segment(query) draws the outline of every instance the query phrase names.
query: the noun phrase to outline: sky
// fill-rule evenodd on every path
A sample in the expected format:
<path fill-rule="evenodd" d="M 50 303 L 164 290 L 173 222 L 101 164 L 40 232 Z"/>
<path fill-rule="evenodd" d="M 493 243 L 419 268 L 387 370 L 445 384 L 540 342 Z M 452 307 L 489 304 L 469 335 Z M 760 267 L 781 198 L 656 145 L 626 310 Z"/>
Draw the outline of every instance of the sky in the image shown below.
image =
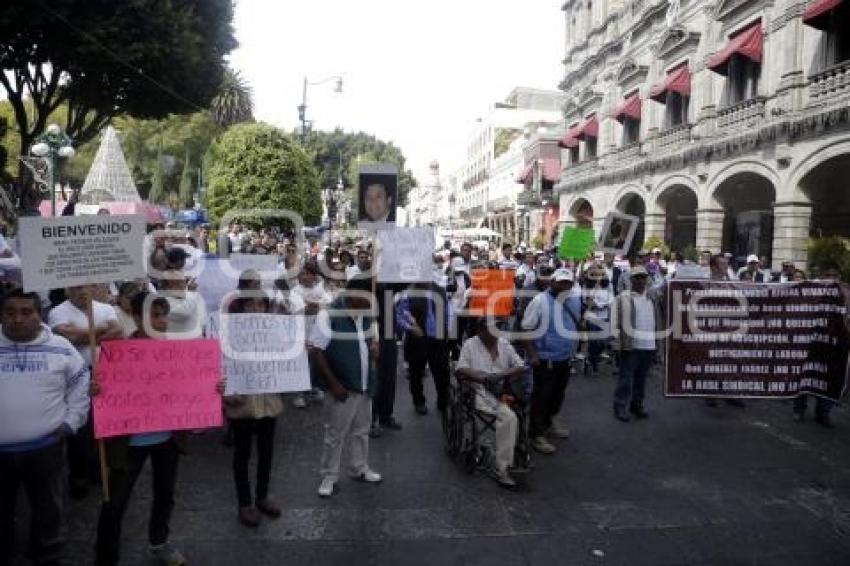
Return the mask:
<path fill-rule="evenodd" d="M 297 126 L 304 76 L 312 83 L 337 74 L 343 77 L 343 93 L 335 93 L 333 82 L 307 88 L 307 114 L 315 129 L 328 130 L 365 131 L 400 147 L 419 182 L 425 179 L 430 161 L 439 160 L 443 176 L 462 165 L 468 134 L 476 119 L 485 115 L 494 102 L 503 100 L 515 85 L 555 90 L 563 76 L 564 36 L 561 0 L 236 0 L 235 29 L 240 46 L 229 58 L 254 90 L 255 118 L 290 130 Z"/>

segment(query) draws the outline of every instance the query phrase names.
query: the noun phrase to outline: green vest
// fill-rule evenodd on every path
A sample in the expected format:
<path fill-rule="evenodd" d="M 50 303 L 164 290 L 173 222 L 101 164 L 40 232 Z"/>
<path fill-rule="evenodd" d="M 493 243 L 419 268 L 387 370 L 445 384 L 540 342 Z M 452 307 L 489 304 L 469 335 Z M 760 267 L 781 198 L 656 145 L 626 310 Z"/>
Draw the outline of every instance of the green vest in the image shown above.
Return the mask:
<path fill-rule="evenodd" d="M 328 310 L 332 335 L 331 341 L 325 351 L 326 358 L 336 378 L 346 390 L 357 393 L 364 393 L 361 368 L 361 354 L 359 344 L 356 338 L 357 331 L 354 319 L 342 313 L 344 306 L 341 299 L 337 299 L 329 305 Z M 375 395 L 377 384 L 377 377 L 371 363 L 367 359 L 368 369 L 367 374 L 366 393 L 370 396 Z M 373 323 L 372 317 L 363 317 L 363 334 L 367 335 Z"/>

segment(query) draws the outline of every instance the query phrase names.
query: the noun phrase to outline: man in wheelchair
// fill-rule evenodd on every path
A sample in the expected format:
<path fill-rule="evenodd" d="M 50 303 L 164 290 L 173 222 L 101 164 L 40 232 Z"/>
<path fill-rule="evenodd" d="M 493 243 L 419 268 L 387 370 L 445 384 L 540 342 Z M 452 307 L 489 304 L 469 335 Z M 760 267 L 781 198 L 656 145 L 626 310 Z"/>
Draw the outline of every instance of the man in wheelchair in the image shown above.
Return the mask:
<path fill-rule="evenodd" d="M 514 459 L 514 452 L 517 438 L 518 424 L 517 416 L 511 408 L 500 399 L 506 380 L 522 378 L 527 370 L 524 362 L 507 340 L 493 334 L 486 318 L 482 318 L 477 321 L 477 334 L 464 342 L 460 354 L 455 373 L 458 383 L 469 383 L 475 389 L 475 410 L 494 417 L 496 479 L 500 485 L 511 488 L 517 485 L 508 470 Z"/>

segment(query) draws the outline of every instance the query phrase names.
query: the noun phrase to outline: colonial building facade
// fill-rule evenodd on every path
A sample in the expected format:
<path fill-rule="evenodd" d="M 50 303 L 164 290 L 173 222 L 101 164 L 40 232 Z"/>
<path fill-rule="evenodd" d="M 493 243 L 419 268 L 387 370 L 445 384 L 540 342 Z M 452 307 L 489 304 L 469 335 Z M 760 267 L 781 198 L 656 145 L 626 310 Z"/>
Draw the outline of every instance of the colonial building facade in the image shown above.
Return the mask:
<path fill-rule="evenodd" d="M 661 238 L 676 251 L 692 249 L 731 252 L 739 260 L 752 253 L 769 257 L 776 268 L 784 259 L 805 267 L 809 236 L 850 235 L 850 0 L 612 0 L 568 0 L 562 5 L 566 26 L 564 133 L 560 138 L 561 156 L 560 178 L 554 187 L 562 224 L 592 222 L 598 231 L 608 210 L 620 210 L 643 218 L 635 248 L 649 235 Z"/>

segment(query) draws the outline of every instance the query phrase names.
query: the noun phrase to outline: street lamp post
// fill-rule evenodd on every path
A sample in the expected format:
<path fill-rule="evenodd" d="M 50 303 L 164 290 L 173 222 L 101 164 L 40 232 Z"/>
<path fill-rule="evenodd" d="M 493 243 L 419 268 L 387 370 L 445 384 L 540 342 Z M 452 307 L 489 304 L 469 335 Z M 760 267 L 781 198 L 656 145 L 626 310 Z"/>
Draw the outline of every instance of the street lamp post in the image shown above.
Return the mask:
<path fill-rule="evenodd" d="M 306 142 L 307 126 L 310 121 L 306 118 L 307 104 L 307 94 L 308 86 L 317 86 L 334 80 L 335 82 L 334 92 L 338 93 L 342 92 L 343 79 L 340 75 L 335 75 L 316 82 L 310 82 L 306 76 L 303 78 L 302 104 L 298 106 L 299 119 L 301 123 L 301 137 L 302 145 Z"/>
<path fill-rule="evenodd" d="M 51 197 L 51 210 L 52 216 L 56 216 L 55 177 L 57 158 L 71 158 L 75 153 L 73 146 L 73 140 L 66 134 L 61 129 L 57 124 L 50 124 L 47 128 L 45 132 L 38 137 L 35 144 L 31 148 L 31 153 L 37 157 L 47 160 L 48 166 L 48 187 Z"/>

